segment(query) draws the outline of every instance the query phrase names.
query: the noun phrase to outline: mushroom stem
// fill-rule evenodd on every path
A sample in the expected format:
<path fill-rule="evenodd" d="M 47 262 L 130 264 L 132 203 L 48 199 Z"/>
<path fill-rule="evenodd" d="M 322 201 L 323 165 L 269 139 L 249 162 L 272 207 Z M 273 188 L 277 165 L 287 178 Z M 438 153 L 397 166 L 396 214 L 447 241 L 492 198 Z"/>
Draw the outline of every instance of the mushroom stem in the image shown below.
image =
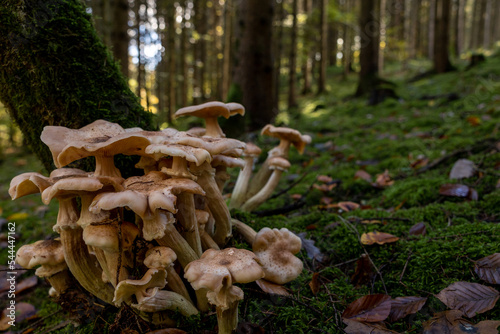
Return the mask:
<path fill-rule="evenodd" d="M 226 137 L 220 126 L 218 122 L 217 117 L 206 117 L 205 120 L 205 125 L 206 131 L 204 136 L 209 137 L 218 138 L 222 138 Z"/>
<path fill-rule="evenodd" d="M 177 273 L 172 265 L 168 265 L 165 269 L 167 273 L 168 280 L 167 281 L 167 287 L 169 287 L 172 291 L 177 293 L 182 296 L 188 301 L 191 303 L 193 303 L 190 297 L 187 289 L 179 275 Z"/>
<path fill-rule="evenodd" d="M 175 292 L 163 290 L 159 290 L 153 297 L 147 298 L 138 304 L 132 304 L 132 307 L 138 310 L 145 312 L 159 312 L 167 310 L 175 311 L 179 311 L 182 315 L 186 316 L 190 316 L 195 315 L 199 313 L 197 309 L 185 298 L 179 294 Z"/>
<path fill-rule="evenodd" d="M 226 183 L 230 178 L 229 174 L 227 172 L 227 167 L 225 166 L 217 166 L 216 169 L 215 179 L 220 192 L 222 193 L 225 185 Z"/>
<path fill-rule="evenodd" d="M 114 156 L 107 156 L 95 155 L 96 166 L 94 174 L 96 176 L 102 176 L 121 177 L 121 173 L 120 173 L 119 169 L 116 168 L 114 164 Z"/>
<path fill-rule="evenodd" d="M 263 163 L 260 168 L 254 176 L 251 183 L 249 184 L 247 192 L 243 194 L 245 200 L 253 196 L 261 190 L 271 176 L 272 172 L 269 168 L 268 162 L 270 155 L 268 157 Z M 241 207 L 243 203 L 239 206 Z"/>
<path fill-rule="evenodd" d="M 178 207 L 177 218 L 185 230 L 184 234 L 186 240 L 193 250 L 194 250 L 198 257 L 200 257 L 202 253 L 202 247 L 200 239 L 200 234 L 197 221 L 196 219 L 194 198 L 192 193 L 183 192 L 177 195 L 177 209 Z"/>
<path fill-rule="evenodd" d="M 220 250 L 220 248 L 217 244 L 208 233 L 204 232 L 205 233 L 202 233 L 200 238 L 201 238 L 202 249 L 204 250 L 211 249 Z"/>
<path fill-rule="evenodd" d="M 227 305 L 230 307 L 226 309 L 218 306 L 216 308 L 217 315 L 218 329 L 219 329 L 218 334 L 229 334 L 233 333 L 237 326 L 238 322 L 238 305 L 239 301 L 237 300 Z"/>
<path fill-rule="evenodd" d="M 257 232 L 252 228 L 246 224 L 236 219 L 232 218 L 231 220 L 232 224 L 235 229 L 235 231 L 241 235 L 250 245 L 252 245 L 254 241 L 257 234 Z"/>
<path fill-rule="evenodd" d="M 188 243 L 176 229 L 174 224 L 166 224 L 165 229 L 165 235 L 161 238 L 156 240 L 159 245 L 169 247 L 177 254 L 179 263 L 181 264 L 183 268 L 189 263 L 193 261 L 198 259 L 199 257 L 196 253 L 191 247 Z M 164 213 L 157 213 L 160 214 Z"/>
<path fill-rule="evenodd" d="M 249 212 L 255 209 L 269 198 L 274 190 L 278 184 L 281 177 L 283 171 L 279 169 L 274 169 L 271 176 L 264 187 L 256 194 L 245 202 L 240 210 Z"/>
<path fill-rule="evenodd" d="M 120 261 L 120 252 L 107 252 L 102 250 L 97 247 L 93 247 L 97 259 L 103 270 L 106 277 L 111 284 L 115 287 L 119 282 L 128 278 L 128 271 L 123 265 L 125 260 L 122 254 L 121 265 L 119 266 L 118 265 Z M 116 274 L 118 269 L 118 266 L 120 270 L 119 276 Z"/>
<path fill-rule="evenodd" d="M 231 226 L 229 210 L 216 183 L 214 176 L 214 169 L 206 161 L 200 166 L 195 166 L 193 163 L 191 169 L 198 178 L 197 183 L 202 187 L 206 194 L 205 197 L 209 208 L 215 220 L 215 231 L 213 237 L 214 241 L 220 246 L 224 246 L 231 234 Z"/>
<path fill-rule="evenodd" d="M 114 292 L 110 285 L 104 283 L 101 278 L 103 273 L 95 259 L 89 254 L 87 245 L 83 241 L 83 229 L 76 224 L 78 217 L 75 198 L 69 199 L 59 199 L 59 212 L 56 226 L 59 231 L 65 259 L 69 269 L 75 278 L 82 286 L 85 289 L 95 296 L 106 302 L 111 304 L 114 296 Z"/>
<path fill-rule="evenodd" d="M 73 280 L 70 273 L 68 269 L 66 269 L 53 275 L 49 277 L 47 277 L 47 279 L 51 285 L 59 295 L 72 286 Z"/>
<path fill-rule="evenodd" d="M 238 177 L 232 193 L 231 200 L 229 206 L 230 209 L 235 208 L 240 208 L 244 201 L 248 187 L 249 181 L 251 177 L 254 161 L 254 157 L 245 157 L 245 165 L 238 175 Z"/>

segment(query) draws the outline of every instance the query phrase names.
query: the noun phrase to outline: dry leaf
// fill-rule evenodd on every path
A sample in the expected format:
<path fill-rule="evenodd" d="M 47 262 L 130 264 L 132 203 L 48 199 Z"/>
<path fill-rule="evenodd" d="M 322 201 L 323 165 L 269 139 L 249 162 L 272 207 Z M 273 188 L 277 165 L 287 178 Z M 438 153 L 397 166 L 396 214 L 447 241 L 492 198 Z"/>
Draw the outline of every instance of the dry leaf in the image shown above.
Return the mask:
<path fill-rule="evenodd" d="M 424 158 L 420 158 L 414 161 L 410 164 L 410 167 L 414 169 L 418 169 L 427 166 L 429 162 L 429 159 L 426 157 L 422 157 Z"/>
<path fill-rule="evenodd" d="M 441 334 L 445 333 L 454 334 L 464 334 L 468 333 L 485 334 L 499 334 L 496 328 L 500 325 L 500 321 L 492 321 L 490 320 L 482 321 L 475 325 L 462 318 L 463 313 L 458 310 L 449 310 L 435 314 L 433 318 L 423 324 L 423 334 Z"/>
<path fill-rule="evenodd" d="M 357 260 L 356 265 L 355 272 L 351 278 L 351 284 L 355 286 L 355 287 L 359 287 L 368 283 L 372 280 L 374 274 L 372 268 L 371 262 L 366 254 L 362 254 L 360 258 Z"/>
<path fill-rule="evenodd" d="M 399 238 L 391 234 L 375 231 L 371 232 L 361 234 L 361 243 L 364 245 L 371 245 L 375 243 L 381 245 L 398 241 L 400 239 Z"/>
<path fill-rule="evenodd" d="M 413 314 L 419 311 L 427 301 L 427 298 L 415 296 L 410 296 L 406 297 L 397 297 L 391 301 L 391 310 L 389 316 L 389 321 L 394 322 L 405 317 L 410 314 Z"/>
<path fill-rule="evenodd" d="M 7 217 L 7 220 L 12 221 L 24 220 L 25 219 L 29 217 L 28 213 L 20 212 L 12 214 Z"/>
<path fill-rule="evenodd" d="M 366 181 L 371 183 L 372 181 L 372 176 L 370 174 L 363 170 L 359 170 L 355 173 L 354 177 L 355 181 L 357 179 L 362 179 Z"/>
<path fill-rule="evenodd" d="M 476 273 L 483 280 L 491 284 L 500 284 L 500 253 L 496 253 L 475 261 L 475 267 L 474 269 Z"/>
<path fill-rule="evenodd" d="M 373 295 L 367 295 L 360 298 L 351 303 L 342 314 L 342 319 L 348 319 L 360 321 L 371 322 L 377 322 L 385 320 L 388 316 L 390 312 L 391 306 L 391 297 L 387 295 L 381 294 L 375 294 Z"/>
<path fill-rule="evenodd" d="M 301 199 L 303 196 L 300 194 L 293 194 L 292 193 L 291 198 L 296 201 Z"/>
<path fill-rule="evenodd" d="M 477 126 L 481 123 L 481 119 L 479 117 L 475 116 L 468 116 L 470 117 L 466 117 L 468 118 L 466 119 L 469 124 L 473 126 Z"/>
<path fill-rule="evenodd" d="M 364 224 L 378 224 L 383 223 L 379 220 L 362 220 L 361 223 Z"/>
<path fill-rule="evenodd" d="M 11 319 L 11 311 L 7 308 L 3 310 L 0 320 L 0 331 L 4 331 L 11 327 L 11 324 L 8 323 L 15 319 L 15 323 L 16 325 L 29 318 L 34 316 L 36 314 L 36 310 L 34 306 L 30 304 L 21 302 L 15 304 L 15 316 L 13 314 Z"/>
<path fill-rule="evenodd" d="M 326 257 L 326 256 L 322 254 L 320 250 L 314 245 L 315 241 L 306 238 L 306 232 L 302 232 L 296 235 L 301 239 L 302 244 L 302 248 L 305 249 L 307 254 L 310 259 L 314 259 L 320 262 L 324 262 L 323 261 Z"/>
<path fill-rule="evenodd" d="M 426 227 L 424 222 L 419 222 L 411 227 L 409 231 L 409 235 L 420 235 L 424 236 L 426 233 Z"/>
<path fill-rule="evenodd" d="M 344 319 L 343 322 L 348 325 L 344 330 L 348 334 L 368 334 L 366 333 L 375 334 L 397 334 L 397 332 L 388 329 L 381 323 L 366 323 L 348 319 Z"/>
<path fill-rule="evenodd" d="M 440 186 L 439 193 L 441 195 L 447 196 L 462 197 L 467 197 L 469 193 L 469 187 L 465 185 L 457 184 L 444 184 Z"/>
<path fill-rule="evenodd" d="M 360 205 L 354 202 L 345 201 L 343 202 L 339 202 L 338 205 L 339 208 L 346 212 L 349 212 L 357 209 L 361 206 Z"/>
<path fill-rule="evenodd" d="M 458 159 L 460 160 L 456 161 L 452 168 L 450 172 L 449 178 L 452 179 L 457 179 L 468 178 L 472 176 L 473 176 L 475 169 L 474 163 L 471 161 L 467 159 Z"/>
<path fill-rule="evenodd" d="M 32 276 L 30 277 L 25 279 L 19 282 L 16 287 L 16 292 L 15 294 L 17 295 L 24 291 L 34 287 L 38 284 L 38 279 L 36 276 Z"/>
<path fill-rule="evenodd" d="M 375 181 L 372 185 L 375 187 L 380 188 L 384 188 L 390 186 L 394 184 L 394 181 L 390 178 L 388 170 L 385 170 L 385 172 L 376 176 L 376 180 Z"/>
<path fill-rule="evenodd" d="M 261 288 L 261 290 L 269 294 L 273 294 L 285 296 L 289 296 L 290 294 L 286 288 L 281 285 L 268 281 L 264 279 L 260 279 L 256 281 L 257 285 Z"/>
<path fill-rule="evenodd" d="M 318 176 L 317 177 L 317 181 L 325 183 L 329 183 L 333 181 L 333 178 L 330 177 L 326 175 L 320 175 Z"/>
<path fill-rule="evenodd" d="M 499 292 L 493 288 L 476 283 L 462 282 L 456 282 L 441 291 L 435 296 L 439 299 L 447 306 L 451 309 L 462 311 L 467 317 L 472 317 L 479 313 L 485 312 L 493 308 L 500 296 Z"/>
<path fill-rule="evenodd" d="M 316 295 L 319 291 L 320 286 L 319 277 L 319 273 L 314 273 L 312 277 L 312 279 L 310 283 L 309 281 L 309 285 L 313 294 Z"/>
<path fill-rule="evenodd" d="M 331 184 L 323 184 L 319 185 L 317 184 L 313 184 L 313 188 L 316 189 L 317 189 L 323 192 L 328 192 L 330 191 L 337 186 L 337 183 L 333 183 Z"/>

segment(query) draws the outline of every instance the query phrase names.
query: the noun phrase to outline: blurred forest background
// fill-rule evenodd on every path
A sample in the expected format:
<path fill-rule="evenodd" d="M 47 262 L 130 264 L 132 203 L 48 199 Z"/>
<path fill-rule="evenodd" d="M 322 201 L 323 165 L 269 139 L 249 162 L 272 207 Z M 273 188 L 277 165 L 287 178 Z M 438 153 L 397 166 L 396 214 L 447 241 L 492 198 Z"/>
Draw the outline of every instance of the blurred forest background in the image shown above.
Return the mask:
<path fill-rule="evenodd" d="M 349 73 L 359 72 L 359 82 L 355 95 L 368 94 L 373 104 L 387 96 L 394 97 L 387 80 L 395 72 L 407 72 L 415 75 L 417 70 L 426 73 L 440 73 L 452 70 L 454 60 L 460 58 L 482 59 L 479 54 L 486 54 L 500 38 L 500 1 L 486 0 L 248 0 L 85 0 L 88 14 L 92 14 L 96 29 L 119 63 L 131 89 L 139 96 L 143 107 L 155 114 L 158 126 L 162 128 L 172 125 L 172 115 L 178 108 L 213 100 L 242 102 L 248 110 L 247 129 L 254 130 L 274 120 L 281 111 L 290 110 L 297 106 L 297 97 L 306 94 L 319 94 L 339 88 L 326 86 L 326 77 L 333 73 L 326 69 L 337 68 L 339 87 Z M 0 106 L 0 144 L 2 148 L 20 145 L 22 140 L 20 134 L 9 119 L 4 108 Z"/>

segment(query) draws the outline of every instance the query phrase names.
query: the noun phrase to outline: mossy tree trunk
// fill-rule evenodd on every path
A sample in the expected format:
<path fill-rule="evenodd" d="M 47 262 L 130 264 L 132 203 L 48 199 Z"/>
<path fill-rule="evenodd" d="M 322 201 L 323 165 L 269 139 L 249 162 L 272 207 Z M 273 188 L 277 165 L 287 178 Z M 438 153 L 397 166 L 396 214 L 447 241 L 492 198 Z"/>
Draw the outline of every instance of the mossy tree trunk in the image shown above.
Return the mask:
<path fill-rule="evenodd" d="M 143 110 L 136 96 L 131 92 L 112 57 L 97 35 L 83 4 L 78 0 L 2 0 L 0 4 L 0 70 L 0 99 L 25 136 L 26 141 L 48 170 L 53 169 L 52 159 L 49 150 L 39 139 L 44 126 L 51 125 L 59 125 L 78 129 L 98 119 L 105 119 L 119 124 L 124 127 L 141 127 L 145 129 L 153 129 L 153 119 L 151 114 Z"/>

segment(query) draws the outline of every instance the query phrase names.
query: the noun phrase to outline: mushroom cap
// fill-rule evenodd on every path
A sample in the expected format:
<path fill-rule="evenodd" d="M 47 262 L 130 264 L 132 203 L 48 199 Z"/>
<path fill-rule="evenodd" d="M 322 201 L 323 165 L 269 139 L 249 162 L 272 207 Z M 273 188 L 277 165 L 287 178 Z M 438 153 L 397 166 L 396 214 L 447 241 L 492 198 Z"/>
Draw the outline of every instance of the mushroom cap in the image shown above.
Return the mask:
<path fill-rule="evenodd" d="M 83 232 L 83 239 L 87 245 L 99 248 L 106 252 L 113 253 L 119 252 L 120 248 L 118 224 L 101 224 L 99 225 L 90 225 L 85 228 Z M 139 232 L 138 228 L 132 223 L 125 221 L 121 223 L 121 234 L 122 238 L 121 242 L 122 250 L 128 250 L 132 245 Z"/>
<path fill-rule="evenodd" d="M 120 282 L 116 287 L 113 301 L 116 306 L 120 306 L 123 302 L 130 303 L 132 300 L 132 296 L 135 295 L 138 302 L 139 303 L 146 298 L 154 296 L 158 290 L 166 286 L 166 278 L 167 274 L 165 270 L 161 269 L 149 269 L 140 280 L 135 280 L 127 279 Z"/>
<path fill-rule="evenodd" d="M 274 157 L 272 157 L 268 159 L 268 161 L 269 169 L 273 170 L 274 169 L 283 170 L 283 171 L 288 169 L 291 165 L 288 160 L 278 156 Z"/>
<path fill-rule="evenodd" d="M 243 159 L 222 155 L 215 155 L 213 158 L 212 165 L 213 167 L 222 166 L 233 168 L 235 167 L 242 168 L 245 166 L 245 162 Z"/>
<path fill-rule="evenodd" d="M 49 148 L 53 156 L 53 160 L 57 167 L 62 167 L 74 161 L 90 156 L 106 156 L 110 157 L 120 153 L 130 155 L 143 153 L 145 147 L 151 143 L 145 136 L 141 134 L 141 129 L 135 128 L 125 130 L 120 125 L 103 120 L 98 120 L 77 130 L 59 126 L 46 126 L 42 132 L 41 139 Z"/>
<path fill-rule="evenodd" d="M 49 186 L 51 185 L 49 178 L 46 177 L 38 173 L 31 172 L 29 173 L 24 173 L 16 176 L 11 180 L 9 190 L 8 189 L 9 194 L 13 200 L 30 194 L 39 193 Z M 40 180 L 40 181 L 36 183 L 32 181 L 32 176 Z"/>
<path fill-rule="evenodd" d="M 210 163 L 212 159 L 210 153 L 206 150 L 202 148 L 198 148 L 185 145 L 176 144 L 172 144 L 165 142 L 161 144 L 153 144 L 146 147 L 145 152 L 155 158 L 155 160 L 159 160 L 161 158 L 166 156 L 179 157 L 183 158 L 190 162 L 192 162 L 199 166 L 206 161 Z"/>
<path fill-rule="evenodd" d="M 226 103 L 226 107 L 228 108 L 230 112 L 230 116 L 233 116 L 237 114 L 244 116 L 245 114 L 245 110 L 244 106 L 238 103 L 232 102 L 228 103 Z"/>
<path fill-rule="evenodd" d="M 227 118 L 231 117 L 230 110 L 227 105 L 221 102 L 213 101 L 214 102 L 209 102 L 198 105 L 186 107 L 177 110 L 174 116 L 176 118 L 184 116 L 194 116 L 202 118 L 218 117 L 221 116 Z"/>
<path fill-rule="evenodd" d="M 275 229 L 264 228 L 257 233 L 252 246 L 253 251 L 259 260 L 265 273 L 265 279 L 272 282 L 280 284 L 284 284 L 291 281 L 301 274 L 303 267 L 303 262 L 293 255 L 301 250 L 301 239 L 285 228 Z"/>
<path fill-rule="evenodd" d="M 235 139 L 229 138 L 200 137 L 199 137 L 181 132 L 172 140 L 176 143 L 181 145 L 185 145 L 198 148 L 202 148 L 208 151 L 212 155 L 222 154 L 227 155 L 236 156 L 240 156 L 244 149 L 246 145 L 245 143 Z M 236 154 L 227 154 L 234 151 Z"/>
<path fill-rule="evenodd" d="M 177 256 L 171 248 L 162 246 L 158 246 L 152 248 L 147 251 L 144 262 L 145 266 L 151 269 L 164 269 L 169 266 L 173 264 L 174 260 L 176 262 Z"/>
<path fill-rule="evenodd" d="M 216 291 L 220 290 L 223 284 L 229 286 L 233 283 L 248 283 L 256 280 L 262 278 L 264 274 L 254 254 L 248 250 L 232 248 L 221 250 L 209 249 L 202 254 L 201 258 L 188 264 L 185 268 L 185 277 L 191 284 L 195 290 L 205 288 L 211 291 Z"/>
<path fill-rule="evenodd" d="M 203 127 L 193 127 L 186 131 L 187 134 L 192 135 L 197 137 L 201 137 L 205 135 L 206 131 L 207 130 Z"/>
<path fill-rule="evenodd" d="M 273 137 L 290 142 L 291 144 L 295 146 L 298 151 L 302 154 L 305 148 L 305 145 L 311 143 L 311 137 L 307 135 L 303 135 L 298 131 L 290 128 L 284 127 L 275 127 L 269 123 L 262 129 L 261 134 Z"/>
<path fill-rule="evenodd" d="M 196 219 L 199 225 L 202 226 L 208 223 L 209 217 L 210 219 L 210 215 L 207 211 L 203 210 L 200 210 L 196 209 L 195 211 Z"/>
<path fill-rule="evenodd" d="M 232 248 L 221 250 L 209 249 L 202 254 L 201 258 L 190 263 L 185 268 L 185 273 L 184 277 L 189 281 L 195 290 L 203 288 L 208 289 L 207 297 L 210 303 L 214 304 L 223 310 L 227 309 L 233 302 L 243 299 L 243 292 L 240 288 L 231 285 L 234 283 L 248 283 L 264 277 L 264 273 L 253 253 L 247 250 Z"/>
<path fill-rule="evenodd" d="M 243 156 L 248 157 L 257 157 L 261 154 L 262 150 L 256 145 L 250 142 L 248 142 L 247 141 L 246 146 L 243 152 Z"/>
<path fill-rule="evenodd" d="M 31 269 L 37 266 L 43 266 L 36 270 L 36 275 L 40 277 L 49 277 L 67 268 L 64 256 L 63 248 L 60 240 L 56 239 L 52 240 L 44 240 L 38 241 L 32 244 L 21 246 L 16 255 L 16 262 L 23 267 L 27 269 Z"/>

